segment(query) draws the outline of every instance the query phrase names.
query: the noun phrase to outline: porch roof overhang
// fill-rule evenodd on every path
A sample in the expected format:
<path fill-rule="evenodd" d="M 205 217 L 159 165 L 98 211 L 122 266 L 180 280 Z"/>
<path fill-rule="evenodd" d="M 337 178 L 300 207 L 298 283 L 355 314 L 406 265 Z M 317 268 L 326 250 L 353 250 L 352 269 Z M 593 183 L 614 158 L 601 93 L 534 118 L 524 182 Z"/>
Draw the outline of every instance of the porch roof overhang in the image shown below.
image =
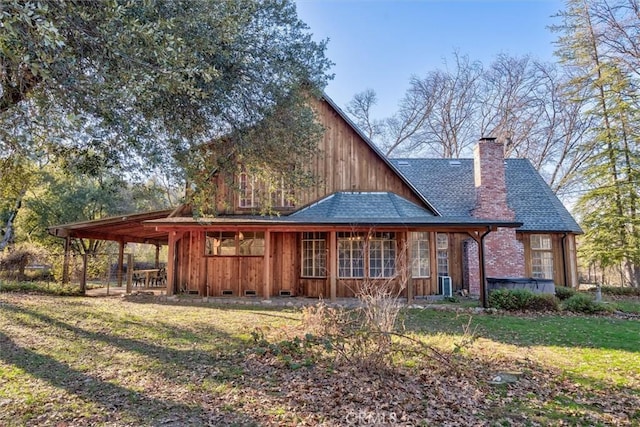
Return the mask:
<path fill-rule="evenodd" d="M 156 230 L 143 226 L 143 222 L 163 218 L 167 218 L 176 213 L 176 209 L 169 210 L 161 210 L 143 213 L 138 213 L 115 216 L 96 220 L 78 222 L 53 226 L 48 228 L 49 234 L 55 237 L 66 238 L 81 238 L 122 242 L 145 243 L 149 244 L 164 245 L 168 244 L 168 234 L 164 231 Z"/>
<path fill-rule="evenodd" d="M 479 231 L 494 230 L 499 227 L 510 228 L 520 227 L 523 223 L 511 221 L 475 219 L 471 221 L 467 218 L 447 218 L 431 216 L 423 217 L 386 218 L 300 218 L 292 216 L 285 217 L 265 216 L 235 216 L 225 217 L 221 216 L 206 218 L 176 217 L 144 221 L 143 225 L 147 228 L 152 228 L 158 231 L 186 231 L 190 229 L 219 230 L 252 229 L 267 229 L 275 231 L 311 231 L 342 230 L 347 231 L 357 229 L 411 229 L 466 232 L 471 231 Z"/>

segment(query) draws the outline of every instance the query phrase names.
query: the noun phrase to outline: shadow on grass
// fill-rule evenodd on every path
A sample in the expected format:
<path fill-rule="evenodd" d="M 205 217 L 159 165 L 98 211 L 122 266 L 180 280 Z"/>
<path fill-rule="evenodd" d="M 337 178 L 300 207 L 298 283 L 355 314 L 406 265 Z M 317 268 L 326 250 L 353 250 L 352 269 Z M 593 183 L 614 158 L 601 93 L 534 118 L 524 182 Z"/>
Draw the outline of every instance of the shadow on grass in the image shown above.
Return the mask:
<path fill-rule="evenodd" d="M 302 310 L 306 306 L 311 306 L 316 304 L 320 301 L 315 300 L 313 304 L 309 304 L 304 306 L 292 306 L 259 304 L 243 304 L 239 302 L 229 302 L 211 301 L 207 302 L 195 301 L 191 299 L 165 300 L 161 301 L 155 298 L 132 298 L 125 301 L 135 304 L 156 305 L 166 306 L 187 307 L 227 311 L 240 311 L 253 312 L 258 315 L 276 317 L 288 320 L 300 320 L 297 318 L 283 315 L 286 313 L 294 312 Z M 277 314 L 267 314 L 269 313 L 279 313 Z"/>
<path fill-rule="evenodd" d="M 120 413 L 125 413 L 125 422 L 144 425 L 170 413 L 175 420 L 205 419 L 202 409 L 171 401 L 151 398 L 143 394 L 80 372 L 49 356 L 43 355 L 17 345 L 9 336 L 0 331 L 0 345 L 3 349 L 0 353 L 0 358 L 3 362 L 20 368 L 30 375 L 45 381 L 51 385 L 64 390 L 79 397 L 83 400 L 93 402 L 101 406 L 107 413 L 103 421 L 119 421 Z"/>
<path fill-rule="evenodd" d="M 126 422 L 141 425 L 155 424 L 159 420 L 163 425 L 168 418 L 175 425 L 193 424 L 198 425 L 210 423 L 212 416 L 220 417 L 210 413 L 212 408 L 204 409 L 200 406 L 183 404 L 169 400 L 149 397 L 143 392 L 138 392 L 78 371 L 48 355 L 43 355 L 17 345 L 10 336 L 0 332 L 0 360 L 13 365 L 38 378 L 45 380 L 53 386 L 61 388 L 85 400 L 95 402 L 109 412 L 122 412 L 126 414 Z M 183 350 L 101 332 L 85 330 L 36 311 L 5 302 L 1 308 L 6 313 L 13 312 L 15 323 L 23 323 L 28 329 L 41 326 L 25 320 L 24 316 L 28 316 L 46 324 L 49 329 L 49 335 L 53 336 L 53 328 L 70 331 L 76 338 L 96 341 L 158 360 L 161 364 L 145 368 L 150 372 L 155 372 L 170 380 L 192 385 L 189 373 L 197 372 L 203 377 L 221 383 L 240 377 L 245 373 L 232 365 L 232 355 L 225 357 L 215 357 L 212 353 L 193 349 Z M 227 406 L 222 409 L 228 419 L 237 419 L 240 426 L 256 424 L 252 418 L 242 413 L 235 413 L 231 407 Z M 214 338 L 222 343 L 227 352 L 233 350 L 234 338 L 225 333 L 217 331 Z M 171 329 L 178 337 L 184 334 L 191 336 L 190 332 Z"/>

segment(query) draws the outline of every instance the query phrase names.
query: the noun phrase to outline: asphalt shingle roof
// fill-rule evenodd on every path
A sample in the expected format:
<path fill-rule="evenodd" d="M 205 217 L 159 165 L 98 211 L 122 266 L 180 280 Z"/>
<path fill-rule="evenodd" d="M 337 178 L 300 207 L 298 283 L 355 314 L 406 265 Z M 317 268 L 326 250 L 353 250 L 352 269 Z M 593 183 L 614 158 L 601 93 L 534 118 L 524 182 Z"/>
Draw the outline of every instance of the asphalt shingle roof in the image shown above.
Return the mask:
<path fill-rule="evenodd" d="M 440 216 L 391 192 L 336 192 L 288 216 L 282 218 L 282 221 L 295 223 L 338 224 L 370 224 L 439 225 L 450 225 L 455 226 L 472 225 L 489 225 L 504 224 L 504 226 L 514 226 L 514 221 L 485 220 L 451 215 L 446 217 Z"/>
<path fill-rule="evenodd" d="M 445 217 L 466 217 L 472 219 L 471 212 L 475 204 L 475 195 L 473 165 L 473 159 L 391 159 L 395 166 L 436 209 Z M 516 221 L 524 224 L 518 229 L 523 231 L 572 232 L 579 233 L 583 232 L 568 211 L 527 159 L 505 159 L 505 176 L 507 187 L 507 202 L 516 214 Z"/>
<path fill-rule="evenodd" d="M 309 206 L 291 215 L 291 216 L 299 219 L 310 218 L 378 219 L 383 218 L 395 219 L 417 217 L 434 217 L 433 213 L 393 193 L 387 192 L 336 192 Z"/>

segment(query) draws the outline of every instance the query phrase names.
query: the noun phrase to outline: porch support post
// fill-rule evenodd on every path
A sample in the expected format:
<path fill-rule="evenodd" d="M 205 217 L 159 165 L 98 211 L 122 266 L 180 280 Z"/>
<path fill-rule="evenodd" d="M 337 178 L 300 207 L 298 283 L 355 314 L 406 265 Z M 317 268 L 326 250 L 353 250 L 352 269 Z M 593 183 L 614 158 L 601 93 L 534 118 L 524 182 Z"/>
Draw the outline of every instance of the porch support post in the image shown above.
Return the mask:
<path fill-rule="evenodd" d="M 175 280 L 176 274 L 175 270 L 176 266 L 175 257 L 176 259 L 176 247 L 177 235 L 176 231 L 170 231 L 168 235 L 168 244 L 167 267 L 167 281 L 166 294 L 167 296 L 174 295 L 176 287 L 175 285 L 176 279 Z"/>
<path fill-rule="evenodd" d="M 409 304 L 413 303 L 414 297 L 414 288 L 412 280 L 412 265 L 409 236 L 409 232 L 405 232 L 401 244 L 401 266 L 402 270 L 401 274 L 402 280 L 406 280 L 407 292 L 407 303 Z"/>
<path fill-rule="evenodd" d="M 134 259 L 133 254 L 129 253 L 128 255 L 127 253 L 127 265 L 126 286 L 126 294 L 130 294 L 132 290 L 132 284 L 134 265 Z"/>
<path fill-rule="evenodd" d="M 486 285 L 485 268 L 484 245 L 484 238 L 487 234 L 483 234 L 478 243 L 479 268 L 480 290 L 480 296 L 481 304 L 483 308 L 487 308 L 487 296 Z"/>
<path fill-rule="evenodd" d="M 122 287 L 123 283 L 123 273 L 124 255 L 124 251 L 125 243 L 122 239 L 119 243 L 118 263 L 117 278 L 118 287 Z"/>
<path fill-rule="evenodd" d="M 64 252 L 63 264 L 62 277 L 62 283 L 65 284 L 69 283 L 70 280 L 69 275 L 69 269 L 70 247 L 70 238 L 68 235 L 65 239 Z"/>
<path fill-rule="evenodd" d="M 267 229 L 265 232 L 265 245 L 264 250 L 263 273 L 263 298 L 266 300 L 270 299 L 271 295 L 272 269 L 271 244 L 271 232 Z"/>
<path fill-rule="evenodd" d="M 159 262 L 160 256 L 160 244 L 156 244 L 155 247 L 155 267 L 157 270 L 160 266 Z"/>
<path fill-rule="evenodd" d="M 80 284 L 80 289 L 82 296 L 86 295 L 87 273 L 88 256 L 86 252 L 82 254 L 83 267 L 81 279 Z"/>
<path fill-rule="evenodd" d="M 335 301 L 337 296 L 337 285 L 338 267 L 337 246 L 337 242 L 336 231 L 330 231 L 328 240 L 329 254 L 329 274 L 330 296 L 330 301 Z"/>
<path fill-rule="evenodd" d="M 484 239 L 490 232 L 496 230 L 488 226 L 485 232 L 481 234 L 479 231 L 471 232 L 466 232 L 477 242 L 478 248 L 478 254 L 479 260 L 478 264 L 479 268 L 480 294 L 480 299 L 482 307 L 486 308 L 488 307 L 486 282 L 485 267 L 484 244 Z"/>

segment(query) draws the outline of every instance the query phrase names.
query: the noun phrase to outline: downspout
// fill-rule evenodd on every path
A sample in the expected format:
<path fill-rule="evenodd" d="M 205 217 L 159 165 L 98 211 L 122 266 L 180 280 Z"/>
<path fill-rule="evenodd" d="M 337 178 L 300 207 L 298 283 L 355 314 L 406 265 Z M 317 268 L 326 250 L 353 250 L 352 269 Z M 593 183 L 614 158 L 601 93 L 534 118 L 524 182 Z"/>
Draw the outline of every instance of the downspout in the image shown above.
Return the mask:
<path fill-rule="evenodd" d="M 483 308 L 488 308 L 488 296 L 486 284 L 485 264 L 484 245 L 484 240 L 487 235 L 492 231 L 491 227 L 487 227 L 487 231 L 483 233 L 480 237 L 479 245 L 480 259 L 480 273 L 481 295 L 481 304 Z"/>

